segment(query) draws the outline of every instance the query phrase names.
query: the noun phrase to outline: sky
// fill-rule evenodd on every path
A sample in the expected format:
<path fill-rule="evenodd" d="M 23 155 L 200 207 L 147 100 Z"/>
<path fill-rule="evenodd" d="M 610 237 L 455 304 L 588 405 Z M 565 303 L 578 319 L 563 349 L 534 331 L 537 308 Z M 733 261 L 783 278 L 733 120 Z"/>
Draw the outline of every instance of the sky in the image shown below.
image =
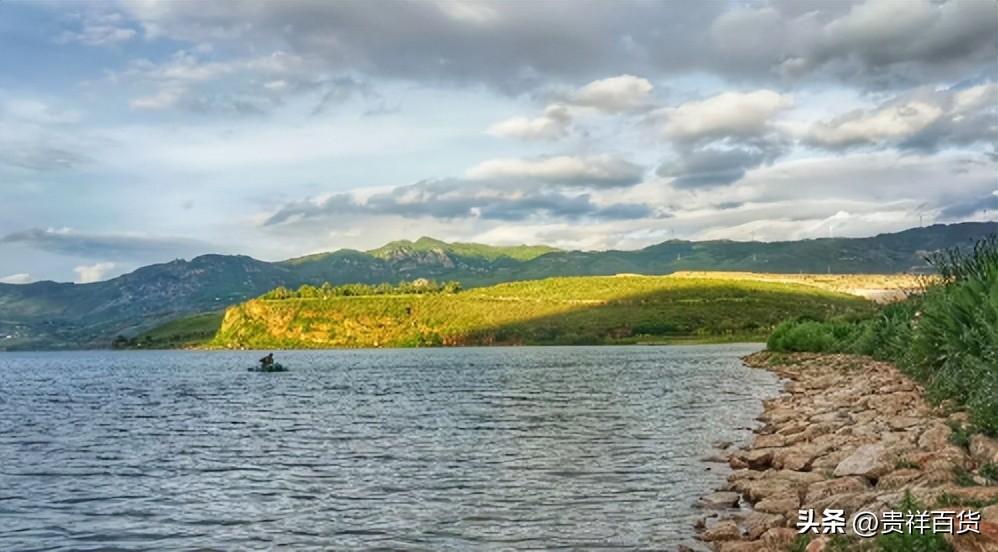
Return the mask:
<path fill-rule="evenodd" d="M 271 261 L 340 248 L 371 249 L 389 241 L 430 236 L 449 241 L 546 244 L 571 249 L 635 249 L 670 239 L 788 240 L 832 236 L 866 236 L 926 224 L 998 219 L 998 2 L 990 0 L 739 1 L 600 2 L 356 1 L 92 1 L 0 0 L 0 282 L 99 281 L 147 264 L 209 253 L 239 253 Z"/>

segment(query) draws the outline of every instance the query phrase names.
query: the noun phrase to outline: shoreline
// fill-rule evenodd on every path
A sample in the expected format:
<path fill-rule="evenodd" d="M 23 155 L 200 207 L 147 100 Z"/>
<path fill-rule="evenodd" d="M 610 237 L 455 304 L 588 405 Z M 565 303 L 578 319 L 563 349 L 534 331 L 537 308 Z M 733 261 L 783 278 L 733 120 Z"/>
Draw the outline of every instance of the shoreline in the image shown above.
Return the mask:
<path fill-rule="evenodd" d="M 980 535 L 945 536 L 955 551 L 998 551 L 998 482 L 988 466 L 998 466 L 998 441 L 980 434 L 968 436 L 961 431 L 967 420 L 966 413 L 947 405 L 933 406 L 925 400 L 923 388 L 890 364 L 852 355 L 776 354 L 764 351 L 743 358 L 746 366 L 774 371 L 784 382 L 780 396 L 765 400 L 751 444 L 739 449 L 720 444 L 718 454 L 706 461 L 726 460 L 732 470 L 726 485 L 698 501 L 705 514 L 696 524 L 697 537 L 707 549 L 723 552 L 783 552 L 791 550 L 814 552 L 830 549 L 828 536 L 811 535 L 809 544 L 797 533 L 798 510 L 813 508 L 819 521 L 824 509 L 843 509 L 848 517 L 859 511 L 881 512 L 895 510 L 908 493 L 926 510 L 981 511 Z M 875 539 L 863 539 L 845 549 L 835 545 L 834 550 L 869 550 Z"/>

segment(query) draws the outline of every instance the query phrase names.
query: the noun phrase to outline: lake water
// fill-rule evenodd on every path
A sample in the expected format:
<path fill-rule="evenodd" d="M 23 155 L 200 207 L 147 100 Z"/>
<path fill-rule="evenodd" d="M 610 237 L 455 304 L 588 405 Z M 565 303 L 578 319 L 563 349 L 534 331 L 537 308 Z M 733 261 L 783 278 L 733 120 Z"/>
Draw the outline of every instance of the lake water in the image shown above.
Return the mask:
<path fill-rule="evenodd" d="M 267 548 L 345 550 L 671 549 L 690 539 L 697 514 L 691 503 L 724 481 L 726 467 L 700 462 L 716 440 L 746 440 L 763 398 L 778 393 L 778 381 L 768 372 L 745 368 L 737 358 L 760 348 L 757 344 L 715 346 L 494 348 L 277 352 L 277 360 L 292 368 L 288 373 L 266 374 L 246 372 L 262 352 L 93 352 L 0 354 L 0 550 L 238 550 Z"/>

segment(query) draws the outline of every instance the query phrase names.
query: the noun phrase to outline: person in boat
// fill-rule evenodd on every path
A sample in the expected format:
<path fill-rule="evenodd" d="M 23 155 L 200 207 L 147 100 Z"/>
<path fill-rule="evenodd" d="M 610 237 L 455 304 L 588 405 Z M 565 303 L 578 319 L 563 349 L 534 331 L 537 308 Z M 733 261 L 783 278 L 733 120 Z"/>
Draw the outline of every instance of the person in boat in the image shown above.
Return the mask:
<path fill-rule="evenodd" d="M 274 357 L 273 353 L 269 353 L 268 355 L 260 359 L 259 361 L 262 369 L 266 369 L 272 367 L 274 363 Z"/>

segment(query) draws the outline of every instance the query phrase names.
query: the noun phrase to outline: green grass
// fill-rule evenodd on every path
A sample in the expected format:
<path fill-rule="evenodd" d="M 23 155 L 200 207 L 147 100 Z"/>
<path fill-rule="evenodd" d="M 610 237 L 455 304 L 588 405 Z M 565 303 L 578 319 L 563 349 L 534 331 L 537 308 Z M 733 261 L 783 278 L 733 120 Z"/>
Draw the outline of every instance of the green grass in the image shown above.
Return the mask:
<path fill-rule="evenodd" d="M 306 348 L 349 347 L 392 347 L 512 344 L 566 345 L 763 340 L 781 319 L 802 314 L 818 320 L 871 316 L 876 306 L 860 298 L 805 285 L 732 279 L 629 276 L 556 278 L 519 282 L 455 292 L 303 297 L 252 300 L 229 309 L 213 345 L 223 347 Z"/>
<path fill-rule="evenodd" d="M 118 338 L 113 343 L 114 348 L 134 349 L 138 348 L 153 349 L 185 348 L 202 345 L 212 340 L 221 325 L 223 313 L 215 312 L 190 316 L 168 322 L 132 339 Z"/>
<path fill-rule="evenodd" d="M 817 321 L 798 316 L 780 325 L 769 337 L 768 346 L 773 351 L 802 351 L 864 354 L 896 363 L 903 371 L 925 384 L 928 398 L 936 403 L 949 399 L 968 409 L 974 430 L 998 436 L 998 237 L 993 236 L 977 243 L 971 252 L 955 249 L 929 257 L 942 278 L 927 286 L 922 294 L 886 307 L 877 315 L 868 319 L 849 323 Z"/>

